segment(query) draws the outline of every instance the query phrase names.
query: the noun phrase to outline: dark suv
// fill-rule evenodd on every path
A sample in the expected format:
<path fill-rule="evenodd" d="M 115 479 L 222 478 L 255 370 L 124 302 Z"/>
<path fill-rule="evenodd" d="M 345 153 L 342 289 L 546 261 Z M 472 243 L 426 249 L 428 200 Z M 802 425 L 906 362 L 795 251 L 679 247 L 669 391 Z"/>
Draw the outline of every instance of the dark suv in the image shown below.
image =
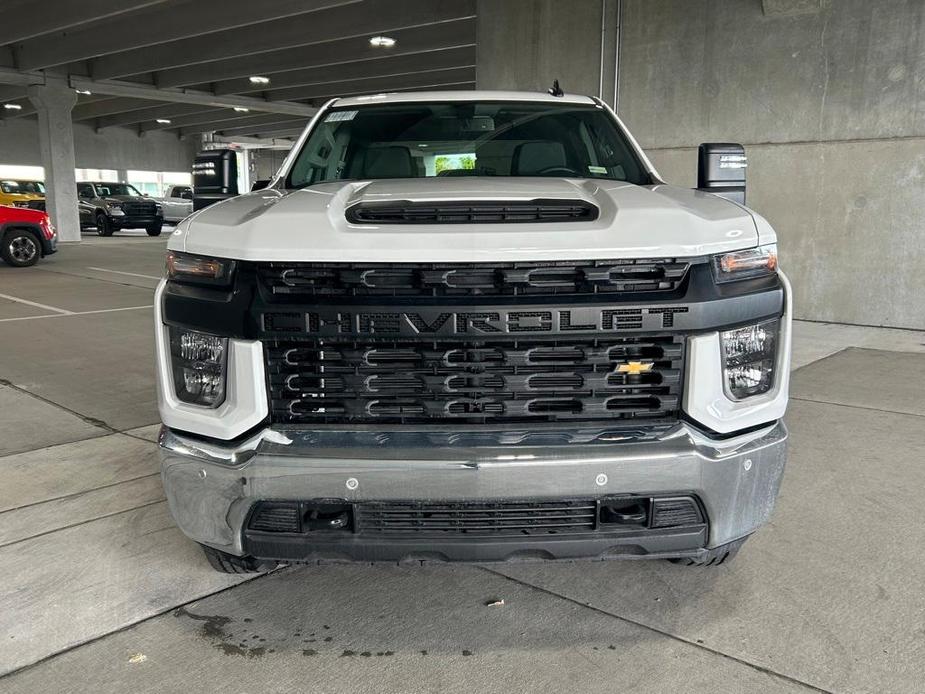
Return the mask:
<path fill-rule="evenodd" d="M 95 228 L 100 236 L 111 236 L 116 230 L 131 228 L 144 228 L 149 236 L 160 236 L 163 223 L 163 212 L 160 204 L 146 197 L 130 184 L 110 182 L 81 182 L 77 184 L 79 214 L 81 228 Z"/>

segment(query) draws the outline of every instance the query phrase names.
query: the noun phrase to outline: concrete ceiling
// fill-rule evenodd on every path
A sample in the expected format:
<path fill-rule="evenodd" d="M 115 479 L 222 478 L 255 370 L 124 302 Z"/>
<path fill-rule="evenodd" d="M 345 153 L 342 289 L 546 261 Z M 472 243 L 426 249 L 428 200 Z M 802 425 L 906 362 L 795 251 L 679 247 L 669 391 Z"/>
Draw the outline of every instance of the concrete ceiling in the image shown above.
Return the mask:
<path fill-rule="evenodd" d="M 26 96 L 27 85 L 43 83 L 46 73 L 67 77 L 72 88 L 92 92 L 80 96 L 72 118 L 97 128 L 131 127 L 141 134 L 151 130 L 168 130 L 184 137 L 212 131 L 220 135 L 286 137 L 296 133 L 319 105 L 334 96 L 425 88 L 471 89 L 475 84 L 476 0 L 275 0 L 258 4 L 250 0 L 81 0 L 5 0 L 3 15 L 16 20 L 0 23 L 0 103 L 17 103 L 22 109 L 0 111 L 0 118 L 34 117 L 34 109 Z M 397 40 L 392 48 L 372 47 L 368 39 L 382 34 Z M 254 85 L 248 78 L 254 74 L 270 78 L 270 84 Z"/>

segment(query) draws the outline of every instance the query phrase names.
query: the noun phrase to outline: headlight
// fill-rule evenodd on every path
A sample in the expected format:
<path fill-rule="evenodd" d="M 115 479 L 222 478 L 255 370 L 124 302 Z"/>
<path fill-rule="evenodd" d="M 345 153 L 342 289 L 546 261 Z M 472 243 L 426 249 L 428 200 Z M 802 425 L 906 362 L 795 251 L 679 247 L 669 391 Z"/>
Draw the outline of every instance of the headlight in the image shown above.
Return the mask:
<path fill-rule="evenodd" d="M 225 400 L 225 375 L 227 359 L 228 338 L 224 338 L 174 327 L 169 327 L 170 337 L 171 361 L 175 392 L 179 401 L 210 408 L 216 408 Z"/>
<path fill-rule="evenodd" d="M 122 210 L 123 208 L 123 204 L 121 203 L 109 203 L 109 208 L 113 210 Z"/>
<path fill-rule="evenodd" d="M 719 283 L 763 276 L 773 274 L 777 269 L 777 248 L 775 243 L 763 246 L 719 255 L 713 257 L 713 263 L 715 279 Z"/>
<path fill-rule="evenodd" d="M 730 398 L 738 400 L 768 392 L 774 384 L 776 361 L 776 348 L 779 330 L 779 319 L 763 323 L 720 333 L 724 376 L 724 388 Z"/>
<path fill-rule="evenodd" d="M 168 251 L 166 258 L 167 276 L 170 280 L 220 286 L 230 286 L 236 262 L 226 259 L 210 258 L 172 251 Z"/>

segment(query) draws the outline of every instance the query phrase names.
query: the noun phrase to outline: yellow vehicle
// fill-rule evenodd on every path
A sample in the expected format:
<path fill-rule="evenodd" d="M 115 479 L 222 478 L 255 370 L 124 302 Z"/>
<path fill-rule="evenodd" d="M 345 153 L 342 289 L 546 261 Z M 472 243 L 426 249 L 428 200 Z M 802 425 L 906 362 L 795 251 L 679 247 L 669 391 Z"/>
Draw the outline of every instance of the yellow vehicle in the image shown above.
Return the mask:
<path fill-rule="evenodd" d="M 9 205 L 19 207 L 30 207 L 30 201 L 44 201 L 45 197 L 45 188 L 44 183 L 38 181 L 18 180 L 0 180 L 0 205 Z"/>

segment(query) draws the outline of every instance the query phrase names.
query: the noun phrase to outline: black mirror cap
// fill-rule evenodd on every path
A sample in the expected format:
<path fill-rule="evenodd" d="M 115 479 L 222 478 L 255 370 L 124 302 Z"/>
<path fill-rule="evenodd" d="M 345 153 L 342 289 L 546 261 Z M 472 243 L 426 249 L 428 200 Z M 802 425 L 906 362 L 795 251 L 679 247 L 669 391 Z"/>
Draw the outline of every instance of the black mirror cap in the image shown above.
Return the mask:
<path fill-rule="evenodd" d="M 271 181 L 270 179 L 260 179 L 262 180 L 257 180 L 252 184 L 251 188 L 251 192 L 259 190 L 266 189 L 270 185 Z"/>
<path fill-rule="evenodd" d="M 744 146 L 736 143 L 701 143 L 698 152 L 698 178 L 697 189 L 724 197 L 740 204 L 745 204 L 747 159 Z"/>

